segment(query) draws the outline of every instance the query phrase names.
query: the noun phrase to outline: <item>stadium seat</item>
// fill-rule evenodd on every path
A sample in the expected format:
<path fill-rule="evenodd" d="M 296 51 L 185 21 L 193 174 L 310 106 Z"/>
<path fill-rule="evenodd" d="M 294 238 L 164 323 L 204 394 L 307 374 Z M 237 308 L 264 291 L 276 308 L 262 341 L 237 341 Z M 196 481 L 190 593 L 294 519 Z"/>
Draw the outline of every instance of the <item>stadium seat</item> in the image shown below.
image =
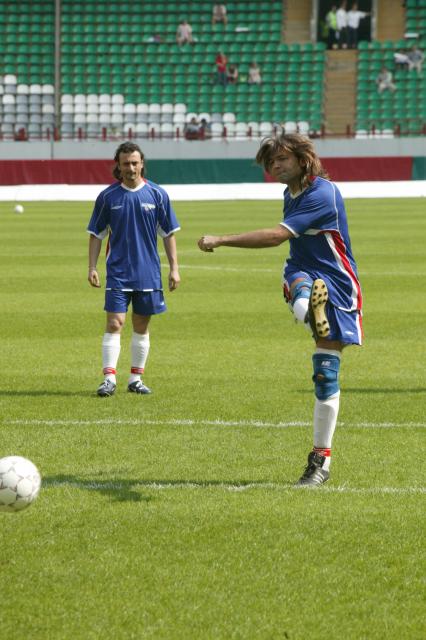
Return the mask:
<path fill-rule="evenodd" d="M 223 136 L 223 126 L 222 124 L 217 122 L 213 122 L 211 125 L 211 132 L 212 140 L 217 140 L 222 138 Z"/>
<path fill-rule="evenodd" d="M 286 133 L 296 133 L 297 131 L 297 123 L 293 121 L 285 121 L 283 125 L 283 127 Z"/>

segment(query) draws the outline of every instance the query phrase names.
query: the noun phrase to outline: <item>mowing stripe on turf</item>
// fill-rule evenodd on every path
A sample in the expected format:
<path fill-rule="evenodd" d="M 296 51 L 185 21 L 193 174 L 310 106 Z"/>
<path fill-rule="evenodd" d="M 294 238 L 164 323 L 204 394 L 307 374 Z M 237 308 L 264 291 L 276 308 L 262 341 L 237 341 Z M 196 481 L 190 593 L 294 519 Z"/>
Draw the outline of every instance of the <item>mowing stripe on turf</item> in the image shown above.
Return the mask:
<path fill-rule="evenodd" d="M 227 491 L 240 492 L 253 489 L 271 490 L 304 490 L 291 483 L 259 482 L 238 483 L 234 484 L 217 482 L 172 481 L 168 482 L 139 481 L 134 483 L 110 482 L 98 482 L 89 480 L 77 482 L 66 480 L 50 480 L 48 478 L 43 481 L 43 487 L 68 487 L 86 490 L 126 490 L 138 488 L 143 488 L 151 490 L 196 489 L 206 489 L 213 488 Z M 426 487 L 351 487 L 343 485 L 337 487 L 329 486 L 321 487 L 320 491 L 330 493 L 375 494 L 390 494 L 394 495 L 421 494 L 426 493 Z"/>
<path fill-rule="evenodd" d="M 239 427 L 274 428 L 309 427 L 313 423 L 305 421 L 273 422 L 255 421 L 256 420 L 226 421 L 222 420 L 186 419 L 159 420 L 149 419 L 119 419 L 109 418 L 98 420 L 64 420 L 56 419 L 52 420 L 24 419 L 18 419 L 7 421 L 1 419 L 0 424 L 38 426 L 86 426 L 97 425 L 101 426 L 116 425 L 139 425 L 162 426 L 198 426 Z M 426 422 L 409 422 L 405 423 L 387 422 L 362 422 L 356 423 L 340 422 L 339 427 L 356 428 L 368 428 L 372 429 L 389 428 L 426 428 Z"/>

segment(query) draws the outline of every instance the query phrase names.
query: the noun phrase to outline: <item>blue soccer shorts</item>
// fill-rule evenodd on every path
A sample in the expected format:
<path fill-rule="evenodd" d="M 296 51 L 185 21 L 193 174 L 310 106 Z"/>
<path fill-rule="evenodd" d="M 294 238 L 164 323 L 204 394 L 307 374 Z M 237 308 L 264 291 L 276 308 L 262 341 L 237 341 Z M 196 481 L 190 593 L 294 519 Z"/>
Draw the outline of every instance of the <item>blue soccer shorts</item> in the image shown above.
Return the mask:
<path fill-rule="evenodd" d="M 139 315 L 148 316 L 164 313 L 167 309 L 164 299 L 163 291 L 159 290 L 151 291 L 125 291 L 113 289 L 107 289 L 105 293 L 105 303 L 104 310 L 111 313 L 126 313 L 131 302 L 133 312 Z"/>
<path fill-rule="evenodd" d="M 344 311 L 335 306 L 328 300 L 325 311 L 330 325 L 330 333 L 326 340 L 339 341 L 348 345 L 352 344 L 357 345 L 361 345 L 363 336 L 362 323 L 362 316 L 360 311 Z M 284 283 L 284 296 L 287 302 L 291 303 L 290 286 L 294 279 L 303 277 L 303 279 L 308 281 L 313 279 L 310 275 L 305 272 L 298 272 L 291 275 Z"/>

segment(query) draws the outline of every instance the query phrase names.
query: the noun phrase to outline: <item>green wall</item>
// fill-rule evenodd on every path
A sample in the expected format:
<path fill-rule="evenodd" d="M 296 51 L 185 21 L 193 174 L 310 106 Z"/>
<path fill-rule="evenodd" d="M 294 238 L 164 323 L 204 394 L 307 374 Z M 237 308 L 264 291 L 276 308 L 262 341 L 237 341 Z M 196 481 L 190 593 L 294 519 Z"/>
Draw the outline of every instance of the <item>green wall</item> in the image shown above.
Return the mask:
<path fill-rule="evenodd" d="M 243 183 L 264 182 L 263 170 L 256 165 L 254 160 L 240 159 L 230 159 L 164 160 L 148 160 L 146 164 L 146 177 L 159 184 L 203 184 L 226 183 Z"/>

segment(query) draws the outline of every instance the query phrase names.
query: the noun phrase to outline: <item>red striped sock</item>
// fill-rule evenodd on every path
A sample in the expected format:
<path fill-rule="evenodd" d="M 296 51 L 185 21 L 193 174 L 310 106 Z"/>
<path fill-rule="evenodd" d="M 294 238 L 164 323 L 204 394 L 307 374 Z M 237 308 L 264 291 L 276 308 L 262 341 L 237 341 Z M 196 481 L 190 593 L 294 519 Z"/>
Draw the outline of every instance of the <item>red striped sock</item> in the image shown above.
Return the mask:
<path fill-rule="evenodd" d="M 313 447 L 313 451 L 318 454 L 325 457 L 325 460 L 322 466 L 323 469 L 328 471 L 330 466 L 331 458 L 331 448 L 330 448 Z"/>

